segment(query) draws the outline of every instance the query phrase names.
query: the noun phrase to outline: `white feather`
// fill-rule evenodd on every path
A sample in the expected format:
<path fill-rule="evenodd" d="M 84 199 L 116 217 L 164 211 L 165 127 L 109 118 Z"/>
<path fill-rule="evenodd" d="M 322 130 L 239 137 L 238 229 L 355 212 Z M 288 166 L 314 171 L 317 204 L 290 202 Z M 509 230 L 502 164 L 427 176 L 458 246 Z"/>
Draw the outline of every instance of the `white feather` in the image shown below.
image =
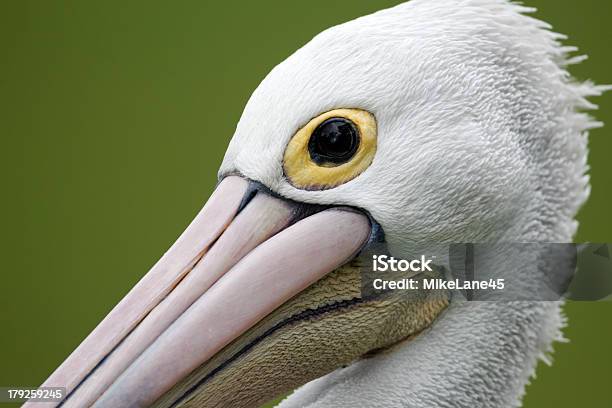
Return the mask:
<path fill-rule="evenodd" d="M 587 168 L 587 130 L 601 125 L 582 111 L 596 107 L 585 98 L 598 95 L 608 88 L 574 81 L 564 68 L 584 58 L 568 56 L 575 48 L 561 45 L 563 36 L 550 31 L 550 26 L 527 15 L 532 9 L 503 0 L 415 0 L 326 30 L 271 71 L 248 101 L 219 174 L 238 172 L 267 185 L 281 195 L 303 202 L 350 205 L 367 209 L 384 228 L 391 253 L 402 257 L 415 242 L 475 242 L 520 241 L 570 242 L 576 230 L 575 213 L 589 195 Z M 518 407 L 526 385 L 539 357 L 550 351 L 552 342 L 561 338 L 562 319 L 559 303 L 453 304 L 428 332 L 390 354 L 362 361 L 308 384 L 285 401 L 281 407 Z M 378 125 L 378 152 L 372 165 L 361 176 L 332 190 L 305 191 L 294 188 L 283 178 L 282 159 L 287 142 L 301 126 L 324 111 L 342 107 L 367 109 L 376 116 Z"/>

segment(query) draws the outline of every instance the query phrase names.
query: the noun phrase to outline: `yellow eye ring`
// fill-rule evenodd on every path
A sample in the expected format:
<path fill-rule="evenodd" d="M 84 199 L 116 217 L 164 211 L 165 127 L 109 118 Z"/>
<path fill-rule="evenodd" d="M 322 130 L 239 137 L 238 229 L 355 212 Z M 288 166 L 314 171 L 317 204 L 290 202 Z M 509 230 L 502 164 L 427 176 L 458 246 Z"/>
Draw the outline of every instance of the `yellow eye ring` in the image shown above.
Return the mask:
<path fill-rule="evenodd" d="M 336 109 L 324 113 L 312 119 L 295 134 L 290 141 L 284 153 L 283 168 L 286 177 L 294 187 L 307 190 L 324 190 L 334 188 L 351 180 L 358 176 L 370 166 L 376 153 L 377 145 L 377 126 L 375 118 L 371 113 L 360 109 Z"/>

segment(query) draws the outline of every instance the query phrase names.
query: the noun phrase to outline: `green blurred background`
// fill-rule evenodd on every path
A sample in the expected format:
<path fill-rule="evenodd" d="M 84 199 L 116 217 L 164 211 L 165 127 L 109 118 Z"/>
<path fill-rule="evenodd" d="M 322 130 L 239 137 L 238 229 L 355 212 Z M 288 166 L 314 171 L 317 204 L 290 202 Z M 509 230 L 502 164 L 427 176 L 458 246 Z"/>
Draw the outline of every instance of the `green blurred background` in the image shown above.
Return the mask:
<path fill-rule="evenodd" d="M 327 27 L 399 2 L 356 0 L 179 2 L 4 1 L 0 2 L 0 113 L 2 200 L 0 331 L 0 386 L 30 386 L 39 385 L 173 242 L 209 195 L 215 183 L 215 173 L 247 98 L 267 72 L 292 52 Z M 574 303 L 567 305 L 569 343 L 557 344 L 554 367 L 539 366 L 537 379 L 528 387 L 525 407 L 610 406 L 609 370 L 612 333 L 612 303 L 602 303 Z M 539 8 L 538 16 L 547 20 L 592 58 L 571 70 L 578 78 L 612 83 L 610 44 L 612 3 L 599 0 L 575 2 L 541 0 L 527 2 Z M 590 139 L 593 195 L 578 217 L 582 221 L 577 241 L 612 242 L 610 204 L 612 132 L 611 127 L 593 131 Z M 612 94 L 596 99 L 601 108 L 596 117 L 612 125 Z"/>

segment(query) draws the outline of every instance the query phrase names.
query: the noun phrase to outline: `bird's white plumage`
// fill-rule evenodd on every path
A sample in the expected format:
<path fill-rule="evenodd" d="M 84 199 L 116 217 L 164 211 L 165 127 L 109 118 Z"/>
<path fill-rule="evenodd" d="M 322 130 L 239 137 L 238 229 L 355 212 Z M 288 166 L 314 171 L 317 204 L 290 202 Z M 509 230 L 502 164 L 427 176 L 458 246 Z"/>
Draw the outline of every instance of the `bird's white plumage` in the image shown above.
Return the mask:
<path fill-rule="evenodd" d="M 585 98 L 600 94 L 606 88 L 573 81 L 564 67 L 581 59 L 568 56 L 574 50 L 559 43 L 564 37 L 549 30 L 548 25 L 527 15 L 530 9 L 504 0 L 415 0 L 326 30 L 271 71 L 250 98 L 219 173 L 239 172 L 263 183 L 284 196 L 303 202 L 353 205 L 368 210 L 384 228 L 391 252 L 402 257 L 415 242 L 571 241 L 576 230 L 575 213 L 588 196 L 587 156 L 587 130 L 600 125 L 581 110 L 595 108 Z M 428 332 L 393 353 L 362 361 L 307 385 L 284 402 L 281 406 L 412 407 L 499 407 L 518 406 L 526 384 L 535 367 L 537 357 L 550 350 L 552 341 L 560 338 L 561 316 L 558 303 L 453 304 Z M 378 151 L 373 163 L 362 175 L 344 185 L 325 191 L 305 191 L 294 188 L 283 178 L 282 157 L 288 141 L 308 120 L 328 110 L 345 107 L 366 109 L 376 116 L 378 124 Z"/>

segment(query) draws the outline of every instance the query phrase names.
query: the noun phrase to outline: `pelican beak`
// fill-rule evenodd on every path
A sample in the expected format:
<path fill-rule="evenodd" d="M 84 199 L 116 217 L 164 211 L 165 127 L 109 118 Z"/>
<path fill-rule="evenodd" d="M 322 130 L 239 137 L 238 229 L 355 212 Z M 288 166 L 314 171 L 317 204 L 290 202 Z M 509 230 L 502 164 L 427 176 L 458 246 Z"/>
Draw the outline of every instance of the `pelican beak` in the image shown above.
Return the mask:
<path fill-rule="evenodd" d="M 262 185 L 230 175 L 221 182 L 205 206 L 172 247 L 49 378 L 42 386 L 66 388 L 67 395 L 61 403 L 62 407 L 93 407 L 256 406 L 369 353 L 396 343 L 427 327 L 446 303 L 424 298 L 406 302 L 360 298 L 361 280 L 354 258 L 373 239 L 373 222 L 365 213 L 349 208 L 305 205 L 276 197 Z"/>
<path fill-rule="evenodd" d="M 355 256 L 368 240 L 371 229 L 368 217 L 354 210 L 338 208 L 306 207 L 261 192 L 254 183 L 231 175 L 220 183 L 208 202 L 172 247 L 51 376 L 44 385 L 66 387 L 69 394 L 62 406 L 134 407 L 151 405 L 184 379 L 280 306 Z"/>

